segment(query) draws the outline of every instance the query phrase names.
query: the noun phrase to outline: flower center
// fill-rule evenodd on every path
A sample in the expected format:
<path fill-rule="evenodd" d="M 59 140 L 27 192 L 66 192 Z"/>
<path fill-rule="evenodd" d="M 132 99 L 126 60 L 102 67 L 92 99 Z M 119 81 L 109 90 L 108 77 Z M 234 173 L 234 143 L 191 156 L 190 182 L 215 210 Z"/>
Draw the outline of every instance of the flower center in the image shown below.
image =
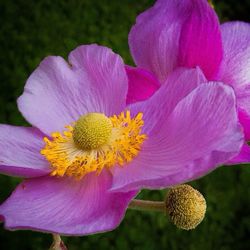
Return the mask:
<path fill-rule="evenodd" d="M 80 117 L 75 124 L 73 131 L 73 139 L 75 143 L 80 149 L 84 150 L 88 150 L 97 149 L 107 143 L 111 136 L 112 130 L 112 123 L 110 119 L 103 114 L 99 113 L 88 113 L 87 115 L 83 116 Z"/>
<path fill-rule="evenodd" d="M 117 116 L 107 117 L 103 114 L 99 113 L 90 113 L 84 116 L 82 116 L 72 125 L 66 126 L 67 130 L 62 133 L 58 132 L 52 133 L 51 138 L 44 137 L 45 147 L 41 150 L 41 154 L 45 156 L 50 163 L 52 170 L 51 175 L 56 176 L 68 176 L 80 179 L 90 172 L 100 173 L 104 167 L 108 169 L 112 168 L 114 166 L 122 166 L 136 157 L 140 151 L 142 144 L 146 138 L 146 135 L 141 133 L 141 129 L 144 123 L 142 117 L 142 113 L 138 113 L 135 117 L 131 118 L 129 110 L 125 114 L 123 113 Z"/>

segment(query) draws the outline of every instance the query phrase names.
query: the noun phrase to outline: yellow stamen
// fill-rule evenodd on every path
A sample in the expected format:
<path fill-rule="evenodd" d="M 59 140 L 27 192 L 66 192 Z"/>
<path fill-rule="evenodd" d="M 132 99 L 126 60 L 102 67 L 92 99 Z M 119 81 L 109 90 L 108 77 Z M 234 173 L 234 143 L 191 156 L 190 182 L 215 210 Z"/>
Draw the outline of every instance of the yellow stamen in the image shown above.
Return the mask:
<path fill-rule="evenodd" d="M 116 165 L 122 166 L 130 161 L 137 156 L 140 151 L 142 143 L 146 139 L 146 135 L 141 133 L 141 129 L 144 124 L 142 117 L 142 113 L 139 113 L 132 119 L 128 110 L 126 114 L 122 113 L 118 116 L 106 117 L 105 115 L 97 113 L 91 113 L 79 118 L 79 119 L 74 126 L 66 126 L 67 130 L 62 133 L 56 132 L 51 135 L 52 139 L 44 138 L 45 143 L 45 147 L 41 150 L 41 154 L 44 155 L 51 165 L 52 171 L 51 175 L 56 176 L 71 176 L 80 179 L 88 173 L 93 172 L 100 173 L 105 166 L 108 169 Z"/>

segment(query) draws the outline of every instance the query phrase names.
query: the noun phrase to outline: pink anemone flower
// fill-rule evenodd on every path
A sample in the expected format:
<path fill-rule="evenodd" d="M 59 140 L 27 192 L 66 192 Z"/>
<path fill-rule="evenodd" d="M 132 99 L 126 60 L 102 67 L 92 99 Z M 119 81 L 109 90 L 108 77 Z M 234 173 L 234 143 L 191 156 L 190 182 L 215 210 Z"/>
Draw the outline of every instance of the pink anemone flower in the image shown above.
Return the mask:
<path fill-rule="evenodd" d="M 79 46 L 69 54 L 69 64 L 63 58 L 54 56 L 47 57 L 30 76 L 25 86 L 24 92 L 18 100 L 18 107 L 22 114 L 34 127 L 17 127 L 5 125 L 0 125 L 0 171 L 5 174 L 26 178 L 0 207 L 0 217 L 7 229 L 29 229 L 66 235 L 84 235 L 110 230 L 118 226 L 123 217 L 130 200 L 136 195 L 138 189 L 144 187 L 157 188 L 183 182 L 203 175 L 238 154 L 243 142 L 243 135 L 238 121 L 234 93 L 232 88 L 221 83 L 207 82 L 199 68 L 180 71 L 168 78 L 168 82 L 146 101 L 125 105 L 128 94 L 128 81 L 124 63 L 120 57 L 107 48 L 95 45 Z"/>
<path fill-rule="evenodd" d="M 138 68 L 127 67 L 127 70 L 130 81 L 130 88 L 131 92 L 129 96 L 128 102 L 132 103 L 139 100 L 144 100 L 153 94 L 160 86 L 160 84 L 164 84 L 173 71 L 181 67 L 190 68 L 199 67 L 208 81 L 218 81 L 229 85 L 234 89 L 236 97 L 238 115 L 245 134 L 245 143 L 242 147 L 241 152 L 237 157 L 231 160 L 228 164 L 246 163 L 250 163 L 250 148 L 247 143 L 250 139 L 250 28 L 250 24 L 238 21 L 225 23 L 220 25 L 218 18 L 214 10 L 206 0 L 158 0 L 155 5 L 138 16 L 135 24 L 132 28 L 129 35 L 129 43 L 132 56 Z"/>

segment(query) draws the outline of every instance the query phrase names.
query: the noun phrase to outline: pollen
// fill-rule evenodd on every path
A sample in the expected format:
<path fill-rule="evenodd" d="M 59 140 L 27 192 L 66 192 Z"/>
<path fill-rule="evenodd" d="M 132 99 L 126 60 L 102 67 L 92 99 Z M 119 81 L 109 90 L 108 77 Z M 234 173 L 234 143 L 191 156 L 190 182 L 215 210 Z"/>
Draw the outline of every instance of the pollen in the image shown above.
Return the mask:
<path fill-rule="evenodd" d="M 114 167 L 122 167 L 134 159 L 139 153 L 143 143 L 147 137 L 146 134 L 142 134 L 142 128 L 144 124 L 142 112 L 131 118 L 131 113 L 127 110 L 125 114 L 123 111 L 120 115 L 115 115 L 111 117 L 107 117 L 103 114 L 99 113 L 89 113 L 84 116 L 82 116 L 73 124 L 65 126 L 66 130 L 63 133 L 57 132 L 52 133 L 50 138 L 44 137 L 45 147 L 41 150 L 41 154 L 49 161 L 52 170 L 51 175 L 63 177 L 64 176 L 73 177 L 77 179 L 81 179 L 87 174 L 93 172 L 98 174 L 105 168 L 110 169 Z"/>

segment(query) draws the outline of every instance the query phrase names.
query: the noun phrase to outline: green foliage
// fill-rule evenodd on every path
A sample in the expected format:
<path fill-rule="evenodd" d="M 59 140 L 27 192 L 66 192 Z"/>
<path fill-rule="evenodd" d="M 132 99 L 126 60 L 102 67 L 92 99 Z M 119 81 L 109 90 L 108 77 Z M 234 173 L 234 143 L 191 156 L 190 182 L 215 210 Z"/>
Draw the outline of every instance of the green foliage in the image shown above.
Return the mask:
<path fill-rule="evenodd" d="M 44 57 L 52 54 L 66 57 L 71 50 L 81 44 L 96 43 L 108 46 L 121 55 L 127 63 L 132 64 L 127 42 L 127 37 L 130 27 L 134 23 L 136 15 L 151 5 L 154 0 L 122 0 L 118 1 L 100 0 L 56 0 L 52 1 L 48 0 L 35 1 L 29 0 L 17 0 L 13 1 L 0 1 L 0 46 L 1 50 L 0 57 L 1 72 L 0 77 L 1 86 L 0 97 L 0 122 L 18 125 L 27 125 L 18 111 L 16 105 L 16 99 L 22 92 L 25 81 L 30 74 Z M 140 250 L 169 249 L 212 250 L 216 249 L 225 250 L 244 250 L 249 248 L 250 242 L 250 219 L 249 215 L 250 207 L 250 169 L 246 166 L 239 167 L 223 167 L 204 178 L 192 183 L 197 188 L 203 193 L 207 200 L 208 209 L 205 221 L 194 231 L 182 231 L 171 225 L 163 215 L 146 212 L 128 211 L 125 218 L 118 229 L 108 233 L 83 237 L 68 237 L 64 239 L 70 250 L 89 249 L 116 249 L 123 250 L 127 249 Z M 50 235 L 27 231 L 18 231 L 14 232 L 6 231 L 0 224 L 0 249 L 38 250 L 47 249 L 52 241 Z M 215 1 L 216 8 L 223 20 L 249 18 L 250 3 L 246 0 L 237 2 L 233 0 L 229 1 Z M 0 176 L 0 201 L 5 200 L 19 181 L 13 178 Z M 160 200 L 164 198 L 164 191 L 144 191 L 140 194 L 140 198 Z"/>

